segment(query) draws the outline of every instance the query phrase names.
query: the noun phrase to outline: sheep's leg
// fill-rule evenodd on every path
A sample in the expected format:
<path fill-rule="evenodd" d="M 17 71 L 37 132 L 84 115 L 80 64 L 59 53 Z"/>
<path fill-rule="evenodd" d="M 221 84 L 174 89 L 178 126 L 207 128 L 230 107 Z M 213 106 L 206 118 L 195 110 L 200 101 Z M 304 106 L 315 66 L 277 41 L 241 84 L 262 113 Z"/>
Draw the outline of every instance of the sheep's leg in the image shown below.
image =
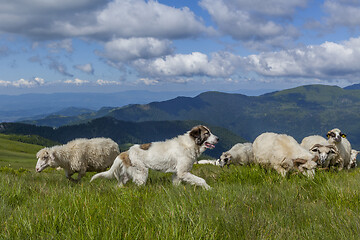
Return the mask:
<path fill-rule="evenodd" d="M 176 173 L 175 172 L 172 176 L 172 181 L 173 185 L 177 186 L 180 185 L 181 181 L 179 177 L 178 177 Z"/>
<path fill-rule="evenodd" d="M 278 166 L 274 166 L 274 169 L 280 174 L 281 174 L 282 177 L 286 177 L 287 173 L 286 169 L 282 168 L 284 167 Z"/>
<path fill-rule="evenodd" d="M 77 173 L 79 174 L 78 175 L 76 180 L 74 181 L 79 182 L 80 182 L 81 179 L 84 175 L 85 177 L 86 171 L 84 172 L 85 171 L 81 171 Z"/>
<path fill-rule="evenodd" d="M 72 175 L 75 173 L 66 169 L 64 169 L 67 180 L 68 179 L 73 182 L 76 182 L 76 180 L 72 178 Z"/>

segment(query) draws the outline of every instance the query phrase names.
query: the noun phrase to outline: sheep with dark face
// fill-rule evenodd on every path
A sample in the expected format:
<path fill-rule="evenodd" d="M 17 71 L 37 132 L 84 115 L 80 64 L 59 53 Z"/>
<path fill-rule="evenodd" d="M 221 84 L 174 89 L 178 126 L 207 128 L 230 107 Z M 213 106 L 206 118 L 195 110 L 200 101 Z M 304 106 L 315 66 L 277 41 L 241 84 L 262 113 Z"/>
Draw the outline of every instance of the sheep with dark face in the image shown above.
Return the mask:
<path fill-rule="evenodd" d="M 297 170 L 309 177 L 313 177 L 315 173 L 315 169 L 317 164 L 318 157 L 313 155 L 307 150 L 298 144 L 296 140 L 292 137 L 284 134 L 268 133 L 263 133 L 254 140 L 253 145 L 254 162 L 263 166 L 268 167 L 274 168 L 280 174 L 285 177 L 289 171 L 293 170 Z"/>
<path fill-rule="evenodd" d="M 252 146 L 252 143 L 239 143 L 234 145 L 231 149 L 221 155 L 219 160 L 218 161 L 220 166 L 223 167 L 223 166 L 232 164 L 239 165 L 245 165 L 249 164 L 254 163 L 254 158 Z"/>
<path fill-rule="evenodd" d="M 55 168 L 60 167 L 64 169 L 67 178 L 72 181 L 78 181 L 89 171 L 100 172 L 105 170 L 110 167 L 115 159 L 120 154 L 118 144 L 109 138 L 95 138 L 91 139 L 76 139 L 67 143 L 68 144 L 41 149 L 36 155 L 38 160 L 35 171 L 40 172 L 48 167 Z M 78 173 L 78 178 L 76 180 L 71 177 L 74 173 Z"/>
<path fill-rule="evenodd" d="M 342 170 L 343 168 L 350 169 L 351 165 L 350 164 L 351 150 L 351 146 L 350 142 L 346 139 L 346 134 L 345 134 L 339 129 L 336 128 L 331 130 L 327 133 L 328 143 L 332 144 L 336 146 L 339 152 L 339 159 L 337 160 L 339 163 L 339 170 Z"/>
<path fill-rule="evenodd" d="M 335 145 L 331 144 L 328 143 L 326 139 L 321 136 L 317 135 L 313 135 L 311 136 L 305 137 L 302 141 L 300 145 L 306 149 L 308 149 L 310 152 L 319 157 L 318 165 L 323 168 L 327 168 L 330 166 L 334 166 L 338 163 L 337 162 L 339 155 L 339 153 Z"/>

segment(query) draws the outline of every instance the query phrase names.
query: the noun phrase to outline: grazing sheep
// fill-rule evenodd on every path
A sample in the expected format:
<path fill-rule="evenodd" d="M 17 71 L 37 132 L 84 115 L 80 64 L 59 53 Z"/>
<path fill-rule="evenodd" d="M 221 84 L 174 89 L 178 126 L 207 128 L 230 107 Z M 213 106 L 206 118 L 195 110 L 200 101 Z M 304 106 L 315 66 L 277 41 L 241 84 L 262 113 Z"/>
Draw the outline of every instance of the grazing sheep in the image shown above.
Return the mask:
<path fill-rule="evenodd" d="M 219 160 L 221 159 L 216 159 L 218 160 L 200 160 L 195 163 L 198 164 L 209 164 L 218 166 L 220 165 Z"/>
<path fill-rule="evenodd" d="M 351 146 L 350 142 L 346 139 L 346 134 L 342 133 L 342 131 L 336 128 L 331 130 L 327 133 L 328 143 L 332 144 L 336 146 L 339 152 L 339 161 L 338 159 L 339 165 L 339 170 L 342 170 L 343 168 L 350 169 Z"/>
<path fill-rule="evenodd" d="M 316 163 L 318 158 L 312 154 L 307 150 L 298 144 L 296 140 L 292 137 L 284 134 L 268 133 L 263 133 L 254 140 L 253 146 L 254 162 L 266 167 L 267 166 L 273 168 L 284 177 L 285 177 L 290 170 L 298 170 L 308 177 L 313 177 L 315 173 Z"/>
<path fill-rule="evenodd" d="M 253 153 L 252 144 L 250 143 L 238 143 L 233 146 L 229 151 L 222 153 L 218 162 L 221 167 L 232 164 L 245 165 L 249 164 L 254 163 L 254 157 Z"/>
<path fill-rule="evenodd" d="M 350 168 L 355 168 L 357 167 L 357 163 L 356 159 L 359 152 L 359 151 L 352 149 L 351 151 L 350 164 Z"/>
<path fill-rule="evenodd" d="M 118 144 L 108 138 L 95 138 L 91 139 L 76 139 L 64 145 L 60 145 L 49 148 L 43 148 L 36 155 L 38 160 L 36 166 L 36 171 L 40 172 L 46 168 L 49 167 L 55 168 L 60 167 L 64 169 L 67 178 L 72 181 L 78 181 L 85 175 L 87 171 L 93 171 L 98 172 L 106 170 L 107 168 L 111 166 L 114 160 L 120 154 Z M 78 178 L 76 180 L 71 177 L 74 173 L 78 173 Z"/>
<path fill-rule="evenodd" d="M 306 149 L 307 149 L 312 153 L 319 157 L 319 159 L 318 163 L 321 167 L 325 168 L 336 165 L 339 158 L 339 153 L 335 145 L 329 144 L 326 139 L 321 136 L 317 135 L 313 135 L 311 136 L 305 137 L 302 141 L 300 145 Z"/>

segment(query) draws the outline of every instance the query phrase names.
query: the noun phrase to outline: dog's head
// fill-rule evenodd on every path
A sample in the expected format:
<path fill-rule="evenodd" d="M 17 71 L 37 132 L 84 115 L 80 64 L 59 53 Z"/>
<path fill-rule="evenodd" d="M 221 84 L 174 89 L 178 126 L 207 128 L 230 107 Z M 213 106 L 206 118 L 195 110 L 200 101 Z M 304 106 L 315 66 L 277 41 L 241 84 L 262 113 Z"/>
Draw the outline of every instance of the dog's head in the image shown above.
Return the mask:
<path fill-rule="evenodd" d="M 339 129 L 336 128 L 331 130 L 327 133 L 327 138 L 328 138 L 330 143 L 335 144 L 341 142 L 342 137 L 343 138 L 346 138 L 346 134 L 342 133 Z"/>
<path fill-rule="evenodd" d="M 219 138 L 213 134 L 211 132 L 209 128 L 203 125 L 199 125 L 194 127 L 190 130 L 189 134 L 194 140 L 196 144 L 197 145 L 204 148 L 204 150 L 208 148 L 208 149 L 212 149 L 215 148 L 215 144 L 219 141 Z"/>

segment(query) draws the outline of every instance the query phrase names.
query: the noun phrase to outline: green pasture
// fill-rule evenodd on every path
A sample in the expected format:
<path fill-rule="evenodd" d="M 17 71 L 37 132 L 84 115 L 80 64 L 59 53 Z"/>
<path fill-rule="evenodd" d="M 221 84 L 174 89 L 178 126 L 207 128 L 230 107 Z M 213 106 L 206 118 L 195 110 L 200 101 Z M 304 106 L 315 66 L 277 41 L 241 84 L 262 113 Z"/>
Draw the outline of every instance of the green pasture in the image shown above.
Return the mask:
<path fill-rule="evenodd" d="M 88 173 L 78 185 L 69 181 L 64 177 L 64 172 L 50 169 L 40 173 L 35 173 L 34 166 L 36 160 L 33 155 L 41 146 L 18 145 L 14 143 L 8 146 L 9 158 L 6 157 L 6 149 L 2 144 L 0 155 L 1 163 L 6 162 L 0 169 L 0 239 L 312 239 L 360 239 L 360 169 L 338 172 L 317 172 L 313 180 L 300 175 L 293 174 L 284 179 L 275 172 L 255 166 L 233 166 L 224 169 L 208 165 L 194 166 L 192 173 L 205 179 L 212 188 L 208 191 L 188 184 L 183 184 L 178 187 L 171 186 L 171 174 L 151 171 L 146 186 L 138 187 L 131 183 L 122 188 L 116 188 L 116 180 L 99 179 L 90 184 L 89 180 L 94 173 Z M 1 137 L 1 144 L 8 142 Z"/>

